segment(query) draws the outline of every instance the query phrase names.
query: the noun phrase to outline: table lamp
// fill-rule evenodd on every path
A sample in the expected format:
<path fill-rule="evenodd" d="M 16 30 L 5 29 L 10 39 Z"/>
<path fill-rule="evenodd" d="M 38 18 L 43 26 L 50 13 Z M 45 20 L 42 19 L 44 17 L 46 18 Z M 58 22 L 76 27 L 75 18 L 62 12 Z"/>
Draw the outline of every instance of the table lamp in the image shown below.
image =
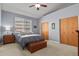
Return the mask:
<path fill-rule="evenodd" d="M 10 31 L 10 26 L 5 26 L 5 31 L 6 29 L 7 35 Z"/>

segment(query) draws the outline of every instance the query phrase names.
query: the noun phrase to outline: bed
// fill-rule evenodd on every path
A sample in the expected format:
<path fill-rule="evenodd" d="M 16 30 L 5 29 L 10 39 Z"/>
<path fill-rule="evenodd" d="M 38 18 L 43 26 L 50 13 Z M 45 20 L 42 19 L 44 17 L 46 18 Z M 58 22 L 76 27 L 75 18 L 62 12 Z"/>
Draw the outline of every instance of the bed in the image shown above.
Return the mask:
<path fill-rule="evenodd" d="M 0 44 L 2 44 L 2 39 L 0 35 Z"/>
<path fill-rule="evenodd" d="M 24 49 L 27 44 L 31 42 L 43 40 L 42 39 L 40 34 L 31 34 L 29 35 L 19 35 L 17 36 L 16 34 L 16 42 L 18 42 L 20 44 L 23 49 Z"/>

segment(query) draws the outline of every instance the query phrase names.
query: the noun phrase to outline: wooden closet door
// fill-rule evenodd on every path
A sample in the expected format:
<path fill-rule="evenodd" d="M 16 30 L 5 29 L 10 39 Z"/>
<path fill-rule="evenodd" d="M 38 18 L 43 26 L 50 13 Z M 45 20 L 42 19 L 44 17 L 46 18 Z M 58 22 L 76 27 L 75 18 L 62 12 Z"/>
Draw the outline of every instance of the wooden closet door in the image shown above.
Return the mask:
<path fill-rule="evenodd" d="M 68 23 L 67 19 L 61 19 L 60 22 L 60 33 L 61 31 L 60 36 L 61 38 L 60 39 L 61 43 L 66 44 L 68 44 Z"/>
<path fill-rule="evenodd" d="M 69 25 L 68 30 L 68 34 L 69 38 L 68 36 L 69 40 L 68 38 L 68 44 L 75 46 L 78 46 L 78 35 L 76 31 L 78 28 L 78 17 L 76 16 L 72 17 L 69 17 L 68 20 L 68 27 Z"/>
<path fill-rule="evenodd" d="M 41 29 L 42 37 L 46 40 L 48 40 L 48 22 L 44 22 L 43 24 L 42 22 Z"/>

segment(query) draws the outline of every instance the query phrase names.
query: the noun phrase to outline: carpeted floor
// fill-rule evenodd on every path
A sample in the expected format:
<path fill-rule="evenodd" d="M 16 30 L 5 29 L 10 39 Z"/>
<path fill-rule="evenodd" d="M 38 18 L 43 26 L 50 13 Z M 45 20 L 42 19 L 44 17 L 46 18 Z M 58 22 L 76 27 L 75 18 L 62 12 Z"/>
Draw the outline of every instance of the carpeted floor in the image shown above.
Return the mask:
<path fill-rule="evenodd" d="M 49 40 L 48 42 L 48 46 L 47 47 L 40 50 L 36 52 L 31 54 L 27 49 L 24 50 L 20 47 L 21 46 L 16 43 L 9 44 L 3 45 L 0 47 L 0 56 L 77 56 L 77 51 L 78 53 L 77 48 L 77 47 L 70 46 L 62 44 L 56 43 L 52 41 Z"/>

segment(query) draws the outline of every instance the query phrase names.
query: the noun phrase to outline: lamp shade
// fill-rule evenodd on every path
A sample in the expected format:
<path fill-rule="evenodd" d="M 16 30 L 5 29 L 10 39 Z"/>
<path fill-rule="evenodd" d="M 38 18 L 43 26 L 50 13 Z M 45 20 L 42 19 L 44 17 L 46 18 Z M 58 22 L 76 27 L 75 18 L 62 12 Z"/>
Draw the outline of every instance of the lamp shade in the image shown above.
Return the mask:
<path fill-rule="evenodd" d="M 10 31 L 10 26 L 5 26 L 5 30 Z"/>

